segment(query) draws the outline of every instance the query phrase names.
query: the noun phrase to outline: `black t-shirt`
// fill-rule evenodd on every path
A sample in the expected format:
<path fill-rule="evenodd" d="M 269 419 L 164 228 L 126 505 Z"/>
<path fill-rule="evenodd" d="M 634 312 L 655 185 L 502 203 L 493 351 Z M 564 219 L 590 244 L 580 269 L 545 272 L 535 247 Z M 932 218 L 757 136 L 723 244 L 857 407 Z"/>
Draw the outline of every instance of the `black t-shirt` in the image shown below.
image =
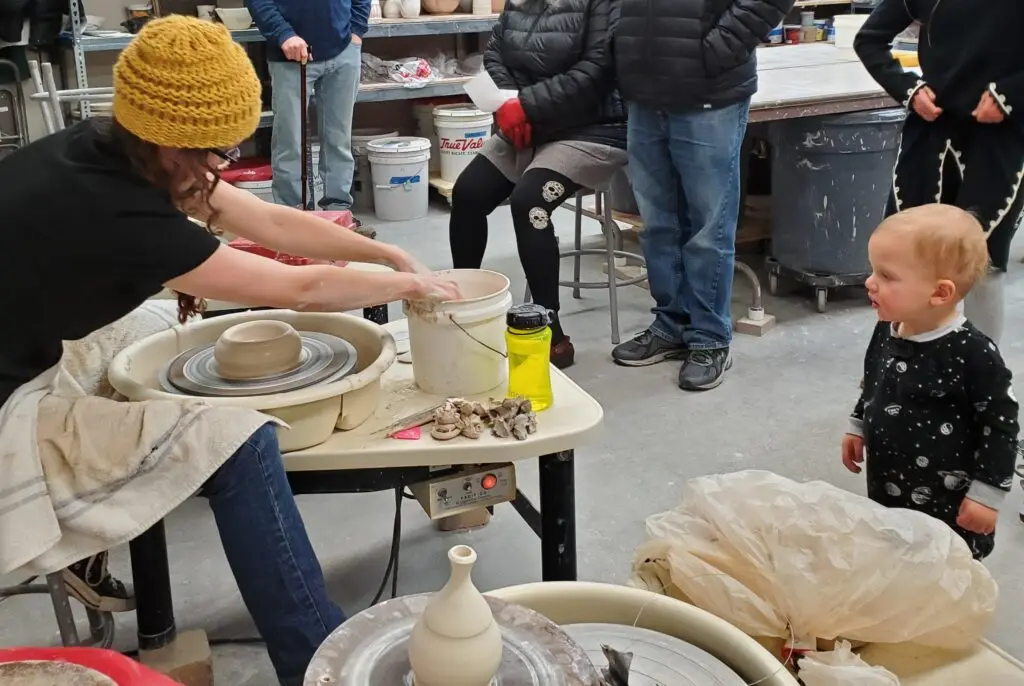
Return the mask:
<path fill-rule="evenodd" d="M 86 121 L 44 138 L 0 161 L 0 311 L 4 320 L 0 327 L 0 405 L 16 388 L 56 364 L 62 356 L 62 341 L 81 338 L 119 319 L 161 289 L 164 283 L 196 268 L 213 254 L 220 242 L 176 209 L 167 193 L 152 186 L 132 168 L 127 158 L 109 143 L 102 122 Z"/>

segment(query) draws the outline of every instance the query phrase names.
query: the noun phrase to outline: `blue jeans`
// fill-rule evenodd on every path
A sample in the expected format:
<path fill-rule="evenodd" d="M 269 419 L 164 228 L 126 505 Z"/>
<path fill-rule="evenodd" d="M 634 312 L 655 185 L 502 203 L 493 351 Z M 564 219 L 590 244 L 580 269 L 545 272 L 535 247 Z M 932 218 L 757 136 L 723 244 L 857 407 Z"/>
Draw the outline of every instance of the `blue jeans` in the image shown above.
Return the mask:
<path fill-rule="evenodd" d="M 320 151 L 318 175 L 323 182 L 324 195 L 319 204 L 325 210 L 349 209 L 352 204 L 351 190 L 355 168 L 351 145 L 353 111 L 358 93 L 361 70 L 361 46 L 352 43 L 341 53 L 328 61 L 307 63 L 307 97 L 315 89 L 317 96 Z M 273 172 L 273 192 L 276 203 L 295 207 L 301 205 L 301 154 L 300 65 L 292 61 L 270 61 L 269 66 L 272 85 L 272 107 L 274 112 L 271 161 Z"/>
<path fill-rule="evenodd" d="M 683 113 L 673 113 L 646 108 L 633 103 L 629 105 L 628 142 L 631 181 L 644 226 L 640 239 L 647 266 L 650 289 L 655 302 L 652 332 L 670 343 L 682 344 L 693 350 L 725 348 L 731 344 L 732 326 L 730 309 L 740 191 L 740 151 L 746 128 L 749 104 L 748 100 L 727 107 Z"/>
<path fill-rule="evenodd" d="M 263 639 L 282 686 L 301 686 L 305 671 L 316 650 L 326 637 L 345 620 L 344 614 L 327 596 L 322 570 L 307 535 L 285 473 L 274 426 L 268 423 L 251 436 L 204 485 L 201 495 L 209 499 L 227 558 L 243 599 Z"/>

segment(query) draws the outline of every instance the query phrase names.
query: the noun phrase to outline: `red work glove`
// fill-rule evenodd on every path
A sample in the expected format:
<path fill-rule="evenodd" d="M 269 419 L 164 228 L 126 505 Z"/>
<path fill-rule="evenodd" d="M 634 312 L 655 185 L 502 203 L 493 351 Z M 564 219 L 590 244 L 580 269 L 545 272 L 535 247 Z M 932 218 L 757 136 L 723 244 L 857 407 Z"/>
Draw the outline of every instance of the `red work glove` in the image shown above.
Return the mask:
<path fill-rule="evenodd" d="M 532 126 L 528 123 L 524 123 L 514 128 L 506 134 L 513 146 L 517 149 L 522 150 L 530 147 L 532 143 Z"/>
<path fill-rule="evenodd" d="M 514 98 L 507 101 L 496 111 L 496 120 L 499 128 L 504 135 L 510 139 L 513 137 L 513 130 L 523 125 L 529 123 L 526 114 L 518 98 Z"/>

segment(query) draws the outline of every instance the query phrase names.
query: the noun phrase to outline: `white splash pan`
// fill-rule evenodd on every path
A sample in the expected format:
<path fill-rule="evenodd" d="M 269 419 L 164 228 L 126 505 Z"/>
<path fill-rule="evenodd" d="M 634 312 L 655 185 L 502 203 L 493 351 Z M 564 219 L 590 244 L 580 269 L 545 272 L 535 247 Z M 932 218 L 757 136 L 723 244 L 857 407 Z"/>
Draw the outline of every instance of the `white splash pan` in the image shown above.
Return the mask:
<path fill-rule="evenodd" d="M 357 349 L 358 358 L 354 372 L 339 381 L 276 394 L 238 397 L 203 397 L 209 404 L 250 408 L 274 416 L 289 424 L 289 429 L 279 428 L 278 435 L 282 453 L 307 448 L 325 441 L 335 429 L 350 430 L 365 422 L 375 411 L 381 395 L 381 376 L 396 360 L 396 345 L 392 335 L 379 325 L 359 317 L 336 313 L 300 313 L 288 310 L 268 310 L 226 315 L 175 327 L 141 340 L 126 348 L 114 358 L 108 369 L 108 377 L 113 388 L 132 401 L 153 400 L 181 400 L 183 396 L 162 390 L 158 375 L 169 361 L 179 354 L 196 346 L 215 342 L 226 329 L 243 322 L 272 319 L 287 322 L 297 330 L 327 333 L 347 340 Z"/>

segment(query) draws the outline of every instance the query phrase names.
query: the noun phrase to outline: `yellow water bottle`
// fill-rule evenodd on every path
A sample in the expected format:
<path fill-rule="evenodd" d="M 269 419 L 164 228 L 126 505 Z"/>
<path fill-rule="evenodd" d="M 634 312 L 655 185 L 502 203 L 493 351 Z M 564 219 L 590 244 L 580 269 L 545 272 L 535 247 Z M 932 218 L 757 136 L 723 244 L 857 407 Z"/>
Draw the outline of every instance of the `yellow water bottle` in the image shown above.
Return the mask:
<path fill-rule="evenodd" d="M 534 411 L 540 411 L 549 407 L 553 401 L 550 373 L 550 355 L 552 336 L 548 311 L 540 305 L 528 303 L 511 307 L 507 315 L 506 342 L 509 366 L 508 397 L 522 396 L 530 400 Z"/>

